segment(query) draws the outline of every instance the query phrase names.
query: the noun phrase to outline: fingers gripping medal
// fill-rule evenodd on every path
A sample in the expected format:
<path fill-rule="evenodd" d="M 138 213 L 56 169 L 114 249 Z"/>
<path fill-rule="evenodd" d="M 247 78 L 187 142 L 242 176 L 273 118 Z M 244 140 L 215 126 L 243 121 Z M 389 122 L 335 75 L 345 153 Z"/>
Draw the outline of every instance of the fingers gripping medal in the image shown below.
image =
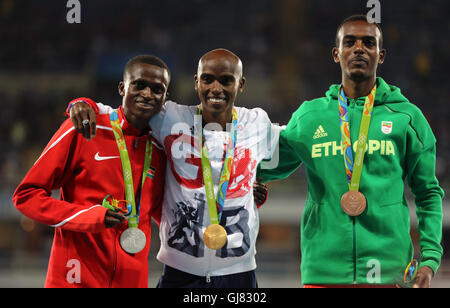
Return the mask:
<path fill-rule="evenodd" d="M 349 191 L 344 194 L 341 199 L 341 208 L 348 216 L 359 216 L 364 212 L 367 206 L 367 202 L 365 197 L 362 193 L 358 191 L 361 177 L 362 169 L 367 141 L 368 133 L 376 92 L 376 84 L 370 94 L 366 97 L 359 133 L 355 154 L 355 159 L 353 159 L 352 145 L 350 137 L 350 133 L 347 104 L 347 100 L 343 88 L 341 87 L 338 97 L 339 105 L 340 125 L 343 154 L 346 171 L 347 179 L 349 183 Z"/>
<path fill-rule="evenodd" d="M 220 221 L 232 168 L 237 137 L 237 113 L 235 109 L 233 109 L 232 120 L 232 124 L 227 146 L 225 159 L 223 164 L 219 182 L 219 186 L 217 200 L 214 196 L 214 191 L 211 171 L 211 167 L 207 149 L 203 142 L 202 126 L 196 123 L 199 136 L 198 140 L 201 153 L 201 159 L 203 176 L 211 225 L 206 228 L 203 236 L 203 240 L 206 246 L 214 251 L 220 249 L 227 243 L 227 234 L 225 228 L 220 225 Z M 199 106 L 197 115 L 201 115 L 201 107 Z"/>
<path fill-rule="evenodd" d="M 125 188 L 125 194 L 126 200 L 131 206 L 131 213 L 129 213 L 128 224 L 128 228 L 120 235 L 120 245 L 127 253 L 134 254 L 143 250 L 146 245 L 146 237 L 144 232 L 138 228 L 139 220 L 139 214 L 136 208 L 133 180 L 130 161 L 123 133 L 120 124 L 117 110 L 114 110 L 110 115 L 111 123 L 120 155 L 122 164 Z M 146 143 L 145 157 L 140 190 L 142 191 L 149 168 L 150 168 L 152 156 L 152 146 L 149 138 Z"/>
<path fill-rule="evenodd" d="M 408 265 L 405 270 L 403 278 L 403 282 L 405 286 L 411 286 L 413 283 L 416 277 L 418 270 L 418 264 L 417 260 L 413 259 Z"/>

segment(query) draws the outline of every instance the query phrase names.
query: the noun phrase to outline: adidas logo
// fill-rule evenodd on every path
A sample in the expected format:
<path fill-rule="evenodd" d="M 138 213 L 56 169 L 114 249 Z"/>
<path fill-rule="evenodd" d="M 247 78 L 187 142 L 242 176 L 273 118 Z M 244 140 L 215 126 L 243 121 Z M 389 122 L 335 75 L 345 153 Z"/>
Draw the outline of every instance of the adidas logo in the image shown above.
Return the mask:
<path fill-rule="evenodd" d="M 316 131 L 313 137 L 313 139 L 324 138 L 322 137 L 327 137 L 328 135 L 323 128 L 321 124 Z"/>

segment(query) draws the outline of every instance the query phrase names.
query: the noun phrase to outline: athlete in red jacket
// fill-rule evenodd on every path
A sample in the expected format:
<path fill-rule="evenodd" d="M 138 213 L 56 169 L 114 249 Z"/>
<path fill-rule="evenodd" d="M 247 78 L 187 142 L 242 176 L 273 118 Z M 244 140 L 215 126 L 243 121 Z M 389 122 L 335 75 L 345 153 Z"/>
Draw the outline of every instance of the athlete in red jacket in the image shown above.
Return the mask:
<path fill-rule="evenodd" d="M 17 208 L 25 215 L 41 223 L 55 227 L 55 231 L 45 287 L 148 287 L 148 254 L 151 231 L 151 216 L 159 223 L 163 196 L 164 175 L 166 158 L 159 145 L 151 139 L 148 124 L 150 117 L 159 111 L 165 99 L 170 77 L 168 67 L 159 59 L 152 56 L 139 56 L 129 61 L 125 69 L 124 81 L 119 84 L 119 92 L 123 97 L 122 105 L 117 112 L 125 140 L 131 166 L 136 206 L 140 214 L 138 228 L 144 232 L 147 240 L 143 250 L 134 254 L 125 252 L 119 241 L 121 235 L 128 227 L 125 216 L 101 206 L 103 200 L 108 194 L 118 200 L 125 200 L 123 170 L 120 154 L 112 128 L 109 115 L 97 116 L 97 136 L 89 141 L 78 134 L 71 121 L 66 120 L 50 141 L 39 158 L 14 193 L 13 200 Z M 145 152 L 147 140 L 153 147 L 151 163 L 141 189 Z M 60 188 L 60 199 L 51 198 L 51 191 Z"/>

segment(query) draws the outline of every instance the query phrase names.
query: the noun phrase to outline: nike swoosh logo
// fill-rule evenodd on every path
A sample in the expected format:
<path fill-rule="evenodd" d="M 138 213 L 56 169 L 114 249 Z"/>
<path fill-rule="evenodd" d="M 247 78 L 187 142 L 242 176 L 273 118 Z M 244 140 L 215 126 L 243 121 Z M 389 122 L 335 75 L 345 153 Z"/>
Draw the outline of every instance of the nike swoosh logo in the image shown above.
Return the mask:
<path fill-rule="evenodd" d="M 120 156 L 105 156 L 103 157 L 99 156 L 99 152 L 98 151 L 95 155 L 95 157 L 94 157 L 96 161 L 102 161 L 111 159 L 120 158 Z"/>

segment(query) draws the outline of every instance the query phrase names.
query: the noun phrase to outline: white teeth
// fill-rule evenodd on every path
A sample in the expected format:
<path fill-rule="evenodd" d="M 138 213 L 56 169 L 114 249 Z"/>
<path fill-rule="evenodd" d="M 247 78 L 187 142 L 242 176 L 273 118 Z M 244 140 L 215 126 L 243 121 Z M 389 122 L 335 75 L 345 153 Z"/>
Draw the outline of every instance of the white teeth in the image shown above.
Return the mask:
<path fill-rule="evenodd" d="M 151 104 L 149 103 L 141 102 L 136 103 L 143 106 L 151 106 Z"/>
<path fill-rule="evenodd" d="M 214 103 L 219 103 L 224 101 L 224 99 L 216 98 L 209 98 L 210 101 Z"/>

